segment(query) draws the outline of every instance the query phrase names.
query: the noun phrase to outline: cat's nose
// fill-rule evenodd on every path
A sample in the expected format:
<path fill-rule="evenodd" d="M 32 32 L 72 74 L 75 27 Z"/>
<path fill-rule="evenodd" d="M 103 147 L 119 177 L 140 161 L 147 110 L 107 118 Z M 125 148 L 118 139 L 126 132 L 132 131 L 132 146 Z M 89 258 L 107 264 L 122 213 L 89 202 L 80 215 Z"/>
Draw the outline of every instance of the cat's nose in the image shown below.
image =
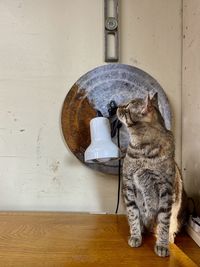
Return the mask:
<path fill-rule="evenodd" d="M 117 112 L 116 112 L 118 117 L 121 117 L 119 116 L 123 117 L 124 115 L 124 109 L 122 107 L 118 107 Z"/>

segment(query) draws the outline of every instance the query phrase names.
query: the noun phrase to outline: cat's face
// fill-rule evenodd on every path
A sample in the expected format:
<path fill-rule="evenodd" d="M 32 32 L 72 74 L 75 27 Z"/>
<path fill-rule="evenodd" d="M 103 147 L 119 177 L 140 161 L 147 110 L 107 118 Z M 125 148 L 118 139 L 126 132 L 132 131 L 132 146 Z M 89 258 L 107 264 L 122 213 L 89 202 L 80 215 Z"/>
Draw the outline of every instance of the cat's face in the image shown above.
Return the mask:
<path fill-rule="evenodd" d="M 118 107 L 117 111 L 117 115 L 120 121 L 126 125 L 128 127 L 133 127 L 139 123 L 140 122 L 150 122 L 153 120 L 155 111 L 155 107 L 157 104 L 157 94 L 155 94 L 152 99 L 149 98 L 149 94 L 145 99 L 137 99 L 131 100 L 128 104 L 121 106 Z"/>

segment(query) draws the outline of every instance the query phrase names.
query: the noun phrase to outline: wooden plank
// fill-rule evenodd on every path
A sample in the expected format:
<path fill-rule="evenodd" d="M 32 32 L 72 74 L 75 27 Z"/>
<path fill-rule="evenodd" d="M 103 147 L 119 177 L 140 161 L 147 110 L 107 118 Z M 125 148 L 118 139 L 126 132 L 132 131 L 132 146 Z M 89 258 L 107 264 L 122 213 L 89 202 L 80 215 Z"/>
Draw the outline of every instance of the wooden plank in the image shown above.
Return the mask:
<path fill-rule="evenodd" d="M 200 249 L 196 243 L 186 234 L 185 233 L 180 233 L 176 239 L 176 244 L 184 253 L 188 254 L 191 259 L 199 266 L 200 266 Z"/>
<path fill-rule="evenodd" d="M 172 267 L 185 266 L 198 266 L 185 254 L 175 245 L 171 245 L 171 256 L 168 258 L 161 258 L 155 255 L 153 248 L 155 240 L 152 236 L 145 236 L 143 244 L 140 248 L 130 248 L 127 243 L 128 231 L 128 226 L 125 216 L 121 215 L 98 215 L 80 214 L 58 213 L 29 213 L 0 213 L 0 266 L 16 266 L 14 267 L 31 266 L 65 266 L 74 267 L 85 266 L 89 267 L 108 266 L 110 267 L 115 266 L 139 266 L 168 266 Z"/>

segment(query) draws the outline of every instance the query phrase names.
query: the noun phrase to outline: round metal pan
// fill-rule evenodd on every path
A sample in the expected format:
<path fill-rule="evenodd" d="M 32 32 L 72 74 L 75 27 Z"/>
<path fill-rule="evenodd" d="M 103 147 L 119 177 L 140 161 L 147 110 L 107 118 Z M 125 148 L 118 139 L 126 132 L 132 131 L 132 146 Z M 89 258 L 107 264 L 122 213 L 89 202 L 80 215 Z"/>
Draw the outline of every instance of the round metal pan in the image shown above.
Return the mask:
<path fill-rule="evenodd" d="M 171 127 L 171 114 L 169 102 L 163 89 L 155 79 L 142 70 L 132 66 L 123 64 L 112 64 L 104 65 L 96 68 L 83 75 L 72 87 L 67 94 L 63 104 L 61 118 L 62 130 L 64 138 L 71 152 L 82 162 L 91 168 L 105 173 L 116 174 L 118 170 L 118 161 L 103 163 L 94 163 L 86 164 L 84 161 L 84 153 L 90 142 L 90 133 L 89 124 L 91 119 L 97 116 L 97 109 L 104 115 L 103 116 L 108 117 L 108 105 L 112 99 L 119 105 L 126 103 L 132 99 L 137 98 L 142 98 L 146 97 L 148 93 L 152 95 L 156 92 L 158 92 L 159 107 L 165 121 L 165 125 L 169 130 Z M 120 131 L 121 149 L 125 152 L 129 141 L 129 137 L 125 127 L 123 126 Z M 117 143 L 115 136 L 112 140 Z"/>

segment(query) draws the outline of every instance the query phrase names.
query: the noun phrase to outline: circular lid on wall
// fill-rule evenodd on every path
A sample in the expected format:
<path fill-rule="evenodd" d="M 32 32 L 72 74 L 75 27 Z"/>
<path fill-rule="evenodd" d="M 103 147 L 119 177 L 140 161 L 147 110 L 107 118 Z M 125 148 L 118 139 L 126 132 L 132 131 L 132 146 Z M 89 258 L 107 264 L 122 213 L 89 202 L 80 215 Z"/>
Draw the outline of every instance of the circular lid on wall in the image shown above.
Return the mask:
<path fill-rule="evenodd" d="M 108 117 L 108 104 L 113 100 L 119 105 L 126 103 L 132 99 L 137 98 L 142 98 L 146 97 L 148 93 L 152 96 L 156 92 L 158 93 L 159 109 L 164 119 L 167 129 L 171 129 L 171 114 L 169 102 L 163 89 L 155 79 L 142 70 L 132 66 L 123 64 L 114 63 L 112 64 L 104 65 L 96 68 L 88 72 L 78 79 L 77 81 L 68 92 L 63 105 L 61 117 L 62 130 L 64 138 L 71 152 L 82 162 L 91 168 L 105 173 L 116 174 L 118 171 L 118 161 L 102 163 L 84 163 L 84 153 L 90 143 L 90 131 L 89 124 L 91 119 L 97 116 L 97 109 L 102 113 L 104 117 Z M 128 145 L 129 137 L 125 127 L 123 126 L 120 130 L 121 149 L 125 151 Z M 117 144 L 116 136 L 112 141 Z"/>

